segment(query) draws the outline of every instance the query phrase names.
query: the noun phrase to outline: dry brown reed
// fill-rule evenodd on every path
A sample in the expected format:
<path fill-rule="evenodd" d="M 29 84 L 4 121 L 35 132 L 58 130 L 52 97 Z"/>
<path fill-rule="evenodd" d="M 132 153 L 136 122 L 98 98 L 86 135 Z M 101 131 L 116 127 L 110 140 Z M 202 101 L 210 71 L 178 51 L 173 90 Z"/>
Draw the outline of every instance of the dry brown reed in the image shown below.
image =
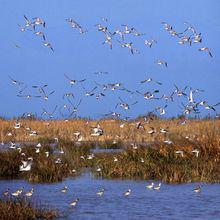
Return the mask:
<path fill-rule="evenodd" d="M 5 220 L 14 220 L 37 219 L 53 219 L 59 216 L 59 214 L 57 210 L 50 210 L 38 207 L 34 204 L 22 197 L 23 198 L 16 198 L 16 199 L 9 197 L 2 199 L 1 197 L 0 200 L 0 219 Z"/>
<path fill-rule="evenodd" d="M 185 126 L 178 125 L 179 119 L 171 119 L 167 120 L 157 119 L 144 124 L 144 129 L 136 129 L 136 121 L 129 121 L 125 122 L 116 120 L 111 120 L 89 121 L 86 124 L 86 120 L 79 119 L 66 121 L 62 120 L 53 121 L 31 120 L 24 119 L 20 120 L 21 128 L 16 130 L 14 127 L 15 121 L 11 120 L 0 120 L 0 132 L 1 136 L 0 139 L 5 142 L 14 141 L 35 141 L 45 139 L 52 141 L 55 138 L 59 138 L 68 141 L 77 141 L 77 139 L 73 133 L 77 131 L 81 132 L 84 141 L 97 142 L 113 141 L 114 140 L 124 142 L 152 142 L 165 140 L 168 137 L 182 136 L 183 137 L 188 136 L 194 140 L 197 139 L 201 140 L 201 139 L 205 138 L 207 131 L 220 126 L 220 120 L 203 120 L 189 119 Z M 91 128 L 99 123 L 104 131 L 104 135 L 97 137 L 93 137 L 90 135 L 92 131 Z M 30 132 L 27 128 L 37 131 L 38 135 L 36 136 L 29 136 Z M 151 127 L 155 128 L 157 132 L 153 135 L 147 134 Z M 166 128 L 169 132 L 165 135 L 159 132 L 160 128 Z M 123 128 L 120 128 L 121 123 L 125 124 Z M 7 136 L 10 131 L 13 136 Z"/>
<path fill-rule="evenodd" d="M 94 169 L 94 173 L 98 176 L 109 178 L 127 178 L 152 179 L 161 180 L 168 183 L 197 182 L 220 182 L 220 141 L 219 137 L 220 133 L 219 127 L 206 132 L 206 136 L 195 141 L 186 139 L 181 140 L 182 137 L 176 136 L 175 144 L 165 145 L 167 144 L 161 143 L 155 144 L 150 147 L 139 147 L 136 149 L 130 148 L 125 151 L 120 153 L 110 154 L 103 153 L 97 154 L 96 167 L 101 168 L 101 173 Z M 196 149 L 199 151 L 198 157 L 192 151 Z M 175 153 L 180 150 L 183 151 L 183 155 Z M 113 160 L 117 157 L 117 161 Z"/>
<path fill-rule="evenodd" d="M 49 182 L 60 181 L 65 177 L 78 175 L 87 167 L 92 168 L 96 175 L 107 178 L 127 178 L 156 179 L 171 183 L 196 181 L 213 182 L 220 182 L 220 120 L 188 120 L 187 124 L 183 126 L 177 125 L 180 120 L 162 120 L 158 119 L 152 121 L 148 124 L 144 124 L 144 129 L 136 129 L 136 121 L 125 122 L 113 120 L 89 121 L 87 124 L 85 120 L 61 121 L 42 121 L 20 120 L 22 128 L 18 129 L 13 128 L 14 121 L 1 121 L 1 133 L 5 141 L 12 139 L 18 141 L 39 141 L 44 145 L 39 154 L 36 154 L 34 147 L 23 147 L 22 152 L 34 158 L 34 162 L 31 172 L 19 172 L 19 167 L 22 158 L 20 153 L 16 150 L 8 151 L 4 152 L 0 151 L 0 177 L 20 177 L 25 178 L 32 182 Z M 91 150 L 97 146 L 98 141 L 101 148 L 112 148 L 123 147 L 124 151 L 120 153 L 95 153 L 95 157 L 89 161 L 88 156 Z M 91 127 L 97 125 L 98 122 L 104 130 L 104 135 L 97 137 L 91 137 Z M 55 136 L 59 139 L 57 148 L 64 150 L 63 154 L 57 155 L 54 150 L 50 145 L 54 140 Z M 84 142 L 78 142 L 72 133 L 80 131 L 84 138 Z M 37 131 L 39 135 L 35 137 L 28 135 L 27 127 Z M 148 132 L 153 126 L 157 132 L 151 136 Z M 199 156 L 197 157 L 191 150 L 199 149 Z M 162 127 L 169 131 L 165 134 L 159 132 Z M 60 157 L 62 163 L 55 164 L 55 160 Z M 185 155 L 176 154 L 177 150 L 182 150 Z M 132 148 L 130 143 L 136 143 L 137 149 Z M 50 151 L 50 157 L 46 157 L 45 151 Z M 12 132 L 13 136 L 7 136 L 7 132 Z M 170 144 L 164 143 L 164 140 L 170 140 Z M 126 124 L 123 128 L 119 128 L 122 123 Z M 101 168 L 101 172 L 97 172 L 97 167 Z M 114 162 L 114 156 L 119 160 Z"/>

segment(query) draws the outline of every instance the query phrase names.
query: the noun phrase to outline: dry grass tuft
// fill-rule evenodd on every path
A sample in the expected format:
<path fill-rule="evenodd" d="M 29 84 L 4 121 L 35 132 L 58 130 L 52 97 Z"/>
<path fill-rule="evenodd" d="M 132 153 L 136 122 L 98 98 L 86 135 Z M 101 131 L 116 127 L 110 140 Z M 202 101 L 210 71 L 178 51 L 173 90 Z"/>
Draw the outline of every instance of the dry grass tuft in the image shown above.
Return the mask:
<path fill-rule="evenodd" d="M 31 219 L 53 219 L 59 216 L 59 214 L 57 210 L 48 210 L 40 208 L 37 208 L 35 205 L 28 201 L 24 198 L 19 198 L 15 199 L 11 198 L 3 198 L 5 199 L 0 199 L 0 217 L 1 219 L 10 220 L 14 220 L 14 219 L 18 220 Z"/>

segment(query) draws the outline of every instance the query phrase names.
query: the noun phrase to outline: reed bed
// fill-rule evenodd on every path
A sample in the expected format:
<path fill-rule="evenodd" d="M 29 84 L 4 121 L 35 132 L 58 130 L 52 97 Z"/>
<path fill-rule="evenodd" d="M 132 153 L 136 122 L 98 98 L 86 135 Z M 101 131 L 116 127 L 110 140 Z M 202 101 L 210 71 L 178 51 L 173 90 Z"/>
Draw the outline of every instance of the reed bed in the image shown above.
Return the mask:
<path fill-rule="evenodd" d="M 220 183 L 220 162 L 214 157 L 214 161 L 210 161 L 208 157 L 203 157 L 199 159 L 191 156 L 182 158 L 176 155 L 171 151 L 166 149 L 166 150 L 162 147 L 160 150 L 164 152 L 162 153 L 150 148 L 146 150 L 137 150 L 135 153 L 133 150 L 129 150 L 124 153 L 120 154 L 114 154 L 118 158 L 118 162 L 114 162 L 112 155 L 101 155 L 96 165 L 102 169 L 99 173 L 95 168 L 94 171 L 95 175 L 100 177 L 109 178 L 124 178 L 131 179 L 154 180 L 159 180 L 168 183 L 200 182 Z M 144 162 L 140 162 L 140 157 L 144 158 Z"/>
<path fill-rule="evenodd" d="M 198 182 L 203 182 L 220 183 L 220 138 L 211 132 L 207 131 L 206 140 L 193 142 L 194 141 L 183 141 L 179 140 L 179 144 L 166 145 L 162 144 L 156 144 L 151 147 L 140 147 L 136 149 L 130 148 L 123 152 L 111 154 L 101 153 L 96 155 L 96 167 L 98 167 L 102 170 L 98 172 L 95 167 L 93 171 L 96 176 L 107 178 L 126 178 L 133 179 L 133 178 L 150 180 L 159 180 L 168 183 Z M 195 149 L 199 150 L 199 154 L 198 157 L 191 151 Z M 183 153 L 183 156 L 175 152 L 182 149 Z M 218 134 L 219 135 L 219 130 L 217 130 Z M 116 157 L 117 161 L 114 161 Z"/>
<path fill-rule="evenodd" d="M 5 220 L 19 220 L 38 219 L 53 219 L 59 216 L 59 214 L 57 210 L 52 210 L 39 207 L 26 199 L 22 197 L 18 198 L 14 198 L 9 197 L 5 198 L 0 198 L 0 219 Z"/>
<path fill-rule="evenodd" d="M 207 130 L 216 127 L 220 127 L 220 120 L 214 119 L 201 120 L 197 119 L 189 119 L 184 127 L 177 124 L 182 120 L 178 119 L 156 119 L 146 123 L 141 119 L 137 121 L 143 121 L 143 129 L 137 129 L 136 126 L 137 120 L 129 121 L 110 120 L 88 121 L 82 119 L 78 119 L 66 121 L 62 120 L 50 121 L 20 119 L 21 127 L 20 129 L 14 129 L 15 120 L 0 120 L 0 139 L 5 142 L 14 141 L 20 142 L 41 140 L 42 139 L 51 141 L 55 138 L 57 138 L 68 141 L 77 141 L 77 139 L 73 133 L 79 131 L 82 135 L 84 142 L 101 142 L 112 141 L 114 140 L 120 142 L 152 142 L 164 140 L 167 137 L 159 132 L 160 128 L 165 128 L 170 132 L 167 134 L 176 134 L 184 136 L 189 136 L 193 138 L 203 138 Z M 99 123 L 104 131 L 104 135 L 97 137 L 91 137 L 91 127 L 96 125 Z M 158 131 L 154 136 L 147 133 L 153 127 Z M 30 129 L 38 132 L 37 136 L 30 136 Z M 123 128 L 120 127 L 121 124 L 125 124 Z M 13 135 L 8 136 L 9 132 Z"/>
<path fill-rule="evenodd" d="M 83 155 L 89 154 L 91 146 L 84 146 L 78 147 L 73 143 L 66 142 L 64 141 L 60 141 L 59 146 L 55 149 L 49 146 L 45 146 L 40 149 L 40 153 L 36 153 L 36 150 L 34 146 L 26 146 L 22 147 L 22 153 L 17 150 L 4 151 L 0 151 L 0 178 L 24 178 L 31 182 L 53 182 L 62 181 L 64 177 L 73 176 L 77 176 L 82 172 L 82 168 L 87 167 L 88 162 L 79 158 Z M 20 163 L 28 158 L 26 157 L 33 157 L 33 164 L 30 171 L 19 171 L 19 166 L 23 163 Z M 61 149 L 66 153 L 58 154 L 54 151 L 59 151 Z M 56 163 L 55 161 L 60 157 L 61 163 Z M 46 156 L 45 152 L 49 152 L 49 157 Z"/>
<path fill-rule="evenodd" d="M 175 183 L 201 181 L 206 182 L 220 182 L 220 125 L 219 120 L 189 120 L 187 124 L 183 126 L 177 126 L 178 120 L 161 120 L 157 119 L 149 124 L 144 124 L 144 129 L 137 129 L 135 125 L 136 121 L 125 122 L 110 120 L 103 120 L 99 122 L 104 131 L 104 135 L 97 137 L 90 137 L 91 130 L 90 126 L 95 126 L 98 122 L 90 120 L 89 125 L 83 120 L 78 120 L 66 122 L 62 121 L 49 121 L 45 128 L 45 121 L 31 121 L 25 120 L 21 121 L 24 127 L 29 126 L 33 129 L 38 128 L 39 134 L 37 137 L 22 136 L 22 130 L 18 129 L 14 132 L 16 140 L 24 141 L 24 137 L 32 138 L 27 141 L 40 141 L 43 147 L 40 149 L 40 153 L 36 153 L 35 146 L 22 146 L 22 153 L 17 150 L 0 151 L 0 178 L 24 178 L 32 182 L 53 182 L 60 181 L 69 176 L 76 176 L 82 173 L 85 167 L 92 169 L 95 175 L 104 178 L 127 178 L 152 179 L 161 180 L 168 183 Z M 22 154 L 33 158 L 33 165 L 30 172 L 20 172 L 19 167 L 24 159 Z M 123 148 L 124 152 L 112 153 L 91 153 L 91 149 L 98 148 L 111 148 L 112 149 Z M 150 127 L 154 127 L 158 132 L 161 128 L 165 128 L 169 131 L 163 135 L 159 133 L 151 135 L 147 132 Z M 81 142 L 76 141 L 71 133 L 80 131 L 87 141 Z M 9 132 L 8 128 L 4 130 L 8 125 L 15 123 L 11 121 L 4 121 L 1 125 L 2 132 Z M 51 146 L 54 141 L 54 137 L 58 137 L 58 142 L 56 147 Z M 191 151 L 196 149 L 199 151 L 198 157 Z M 124 129 L 120 130 L 120 123 L 125 123 Z M 180 150 L 183 151 L 183 155 L 175 153 Z M 164 140 L 170 140 L 169 144 L 164 143 Z M 55 162 L 59 157 L 60 163 Z M 46 152 L 49 152 L 49 157 L 46 156 Z M 131 148 L 131 143 L 135 144 Z M 58 152 L 63 150 L 63 154 Z"/>

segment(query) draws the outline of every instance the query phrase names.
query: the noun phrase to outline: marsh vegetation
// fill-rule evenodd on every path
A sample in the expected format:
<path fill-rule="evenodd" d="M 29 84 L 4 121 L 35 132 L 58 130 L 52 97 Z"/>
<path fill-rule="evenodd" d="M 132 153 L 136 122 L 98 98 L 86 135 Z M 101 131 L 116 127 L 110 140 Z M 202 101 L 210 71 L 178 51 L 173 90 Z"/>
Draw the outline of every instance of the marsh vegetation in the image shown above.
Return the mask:
<path fill-rule="evenodd" d="M 52 210 L 38 207 L 38 205 L 33 203 L 29 201 L 23 197 L 16 198 L 8 197 L 3 197 L 5 198 L 0 198 L 0 218 L 4 220 L 11 220 L 18 219 L 16 220 L 33 219 L 53 219 L 59 216 L 59 214 L 57 210 Z"/>
<path fill-rule="evenodd" d="M 177 121 L 167 120 L 159 120 L 155 129 L 166 128 L 170 132 L 156 135 L 146 132 L 150 129 L 146 123 L 143 130 L 136 129 L 133 125 L 136 122 L 125 123 L 127 127 L 125 131 L 113 128 L 120 125 L 120 122 L 114 121 L 111 123 L 103 121 L 101 123 L 105 130 L 105 134 L 92 140 L 84 141 L 80 142 L 72 139 L 68 139 L 60 134 L 65 131 L 70 134 L 81 128 L 79 125 L 71 126 L 64 123 L 66 122 L 50 122 L 52 127 L 49 126 L 49 132 L 44 131 L 45 128 L 39 126 L 39 130 L 43 129 L 40 134 L 36 139 L 36 143 L 40 142 L 42 146 L 37 150 L 36 145 L 26 146 L 25 142 L 20 148 L 11 150 L 0 151 L 0 178 L 24 178 L 32 182 L 53 182 L 60 181 L 69 176 L 76 176 L 82 173 L 86 167 L 91 169 L 95 176 L 106 178 L 127 178 L 150 179 L 161 180 L 168 183 L 176 183 L 202 181 L 203 182 L 220 182 L 220 129 L 218 120 L 189 121 L 187 125 L 175 129 Z M 20 171 L 21 161 L 27 160 L 28 157 L 33 159 L 33 163 L 30 171 Z M 95 148 L 113 149 L 107 153 L 93 152 Z M 57 145 L 51 145 L 54 141 L 54 137 L 58 137 Z M 46 122 L 36 122 L 30 121 L 27 123 L 35 123 L 43 125 Z M 82 121 L 73 121 L 67 123 L 86 123 Z M 119 133 L 120 139 L 116 140 L 111 137 L 115 137 Z M 85 127 L 80 130 L 86 138 L 86 131 L 82 131 Z M 23 141 L 18 133 L 15 137 Z M 120 152 L 113 150 L 120 148 L 124 150 Z M 126 139 L 127 136 L 135 139 Z M 90 137 L 88 127 L 87 135 Z M 148 142 L 143 140 L 148 137 Z M 91 122 L 91 127 L 92 125 L 96 122 Z M 32 137 L 31 141 L 35 141 Z M 57 126 L 55 132 L 55 125 Z"/>

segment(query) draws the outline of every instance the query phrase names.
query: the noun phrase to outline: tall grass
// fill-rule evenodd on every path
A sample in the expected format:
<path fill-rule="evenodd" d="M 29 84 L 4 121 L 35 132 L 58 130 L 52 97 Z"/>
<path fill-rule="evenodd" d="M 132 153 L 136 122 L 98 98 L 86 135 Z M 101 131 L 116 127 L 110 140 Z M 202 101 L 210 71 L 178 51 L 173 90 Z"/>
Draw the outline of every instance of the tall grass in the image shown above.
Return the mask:
<path fill-rule="evenodd" d="M 104 130 L 104 135 L 99 137 L 90 137 L 90 126 L 96 125 L 97 121 L 90 121 L 89 125 L 82 120 L 78 120 L 66 122 L 62 121 L 51 121 L 49 126 L 44 127 L 46 122 L 42 121 L 21 121 L 24 127 L 29 126 L 34 130 L 36 125 L 39 131 L 39 136 L 30 138 L 35 138 L 43 144 L 39 153 L 35 153 L 35 146 L 26 146 L 22 147 L 22 152 L 28 157 L 33 157 L 33 165 L 31 171 L 27 172 L 19 172 L 19 166 L 24 159 L 21 153 L 17 150 L 7 151 L 0 151 L 0 177 L 19 178 L 25 178 L 32 182 L 50 182 L 61 181 L 64 177 L 80 175 L 84 168 L 90 168 L 94 171 L 95 175 L 107 178 L 126 178 L 157 179 L 169 183 L 197 181 L 214 182 L 220 182 L 220 121 L 216 120 L 189 120 L 185 126 L 177 126 L 178 119 L 172 120 L 158 120 L 144 125 L 144 129 L 137 129 L 135 125 L 135 121 L 125 122 L 104 120 L 99 122 Z M 91 149 L 97 148 L 97 142 L 100 148 L 117 148 L 123 145 L 124 151 L 119 153 L 94 153 L 95 157 L 92 159 L 87 159 Z M 80 131 L 86 140 L 85 142 L 78 142 L 74 139 L 73 132 Z M 28 136 L 22 136 L 22 130 L 14 131 L 13 138 L 21 140 Z M 11 121 L 2 121 L 1 128 L 3 133 L 9 130 L 5 124 L 13 122 Z M 150 135 L 147 131 L 150 127 L 154 127 L 158 133 Z M 54 141 L 54 137 L 58 137 L 59 140 L 56 147 L 50 146 Z M 162 128 L 166 128 L 169 133 L 163 134 L 158 132 Z M 199 152 L 198 157 L 190 151 L 198 148 Z M 176 154 L 176 150 L 182 150 L 185 155 Z M 136 143 L 137 149 L 131 147 L 130 143 Z M 165 144 L 163 140 L 170 140 L 172 144 Z M 60 154 L 55 151 L 58 150 L 64 150 L 64 154 Z M 120 123 L 125 123 L 125 128 L 120 128 Z M 54 163 L 59 158 L 61 159 L 61 163 Z M 45 151 L 49 151 L 49 157 L 46 157 Z M 114 156 L 119 161 L 114 161 Z M 97 172 L 97 168 L 102 170 Z"/>
<path fill-rule="evenodd" d="M 173 140 L 173 144 L 167 145 L 162 142 L 158 142 L 151 145 L 151 147 L 144 147 L 140 145 L 137 149 L 129 148 L 125 151 L 120 153 L 110 154 L 103 153 L 97 154 L 96 167 L 101 167 L 101 172 L 97 172 L 94 168 L 94 172 L 97 176 L 101 176 L 107 178 L 128 178 L 151 179 L 157 179 L 169 183 L 192 182 L 196 181 L 213 182 L 220 182 L 220 128 L 215 126 L 209 128 L 212 129 L 207 130 L 205 136 L 201 133 L 197 132 L 198 137 L 193 139 L 187 139 L 181 134 L 169 134 L 169 139 Z M 191 151 L 198 148 L 199 152 L 198 157 Z M 183 153 L 183 157 L 175 152 L 182 149 Z M 115 157 L 119 161 L 113 161 Z"/>
<path fill-rule="evenodd" d="M 136 129 L 136 121 L 127 121 L 127 122 L 116 120 L 110 120 L 90 121 L 89 120 L 87 124 L 86 121 L 81 119 L 71 120 L 66 122 L 62 120 L 55 121 L 31 120 L 24 119 L 20 120 L 22 128 L 18 129 L 14 129 L 13 126 L 16 121 L 10 120 L 0 120 L 0 137 L 4 142 L 13 141 L 35 141 L 42 140 L 53 141 L 55 137 L 63 140 L 70 141 L 77 141 L 77 139 L 73 133 L 77 131 L 81 132 L 83 137 L 83 141 L 96 142 L 103 142 L 108 141 L 112 142 L 114 140 L 124 142 L 151 142 L 164 140 L 165 136 L 159 132 L 160 128 L 166 128 L 169 130 L 169 134 L 178 134 L 184 136 L 195 136 L 195 138 L 202 138 L 203 135 L 206 135 L 206 131 L 212 129 L 213 126 L 220 127 L 220 120 L 201 120 L 191 119 L 183 126 L 177 125 L 180 120 L 178 119 L 170 119 L 168 120 L 156 119 L 148 123 L 143 124 L 144 129 Z M 98 122 L 104 130 L 104 135 L 97 137 L 91 137 L 91 127 L 97 125 Z M 30 136 L 29 134 L 30 132 L 25 128 L 31 128 L 31 130 L 36 130 L 39 134 L 36 136 Z M 157 133 L 153 135 L 148 134 L 150 127 L 154 127 L 157 131 Z M 202 133 L 202 136 L 198 137 L 197 133 Z M 122 129 L 120 126 L 122 123 L 125 125 Z M 6 135 L 11 131 L 12 136 Z"/>
<path fill-rule="evenodd" d="M 140 147 L 137 149 L 129 149 L 123 152 L 112 155 L 110 154 L 97 154 L 96 167 L 101 167 L 101 172 L 97 172 L 94 168 L 94 172 L 96 176 L 100 176 L 106 178 L 128 178 L 151 179 L 160 180 L 169 183 L 195 182 L 199 181 L 206 182 L 220 182 L 220 151 L 219 140 L 216 136 L 208 135 L 206 139 L 207 142 L 198 142 L 185 145 L 169 145 L 159 144 L 148 148 L 144 147 Z M 200 152 L 198 157 L 190 151 L 197 148 Z M 176 150 L 181 150 L 184 152 L 183 156 L 176 154 Z M 118 159 L 118 161 L 114 161 L 114 157 Z"/>
<path fill-rule="evenodd" d="M 50 210 L 44 209 L 28 201 L 24 198 L 19 198 L 13 199 L 15 198 L 5 198 L 4 199 L 0 198 L 0 219 L 5 220 L 12 220 L 37 219 L 51 219 L 55 218 L 59 216 L 59 214 L 57 210 Z"/>
<path fill-rule="evenodd" d="M 71 142 L 60 141 L 59 145 L 57 150 L 63 149 L 65 153 L 63 154 L 55 153 L 55 149 L 49 146 L 45 146 L 40 148 L 40 153 L 35 153 L 35 146 L 26 146 L 22 147 L 22 153 L 26 156 L 23 156 L 18 150 L 4 151 L 0 151 L 0 177 L 9 178 L 24 178 L 32 182 L 53 182 L 60 181 L 64 178 L 70 176 L 75 176 L 81 173 L 81 169 L 87 166 L 86 163 L 87 161 L 80 158 L 81 156 L 89 154 L 91 146 L 76 146 Z M 20 172 L 18 167 L 22 164 L 21 161 L 27 159 L 27 157 L 33 157 L 33 164 L 30 171 L 24 172 L 26 171 Z M 45 151 L 49 151 L 49 157 L 46 157 Z M 62 159 L 60 163 L 55 162 L 58 158 Z"/>

